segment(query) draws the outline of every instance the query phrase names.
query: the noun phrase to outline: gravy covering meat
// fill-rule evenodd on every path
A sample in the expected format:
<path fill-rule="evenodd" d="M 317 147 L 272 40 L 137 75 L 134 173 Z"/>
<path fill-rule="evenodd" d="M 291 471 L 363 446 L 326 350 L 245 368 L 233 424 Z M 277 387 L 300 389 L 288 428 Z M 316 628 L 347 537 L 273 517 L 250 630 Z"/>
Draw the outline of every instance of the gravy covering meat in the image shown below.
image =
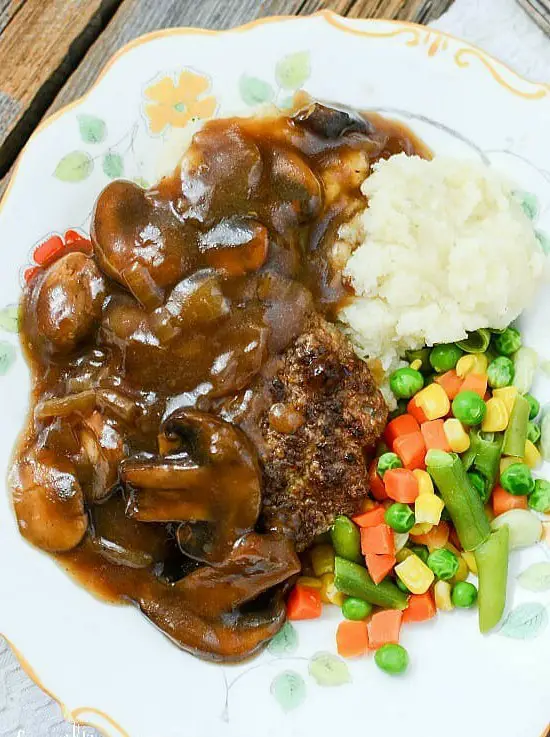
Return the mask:
<path fill-rule="evenodd" d="M 250 656 L 278 631 L 284 620 L 284 589 L 301 568 L 297 555 L 340 514 L 354 514 L 368 492 L 366 460 L 383 429 L 388 411 L 366 365 L 356 358 L 345 337 L 330 323 L 347 294 L 339 270 L 348 254 L 332 252 L 335 229 L 364 206 L 359 187 L 377 159 L 399 152 L 424 152 L 409 131 L 382 119 L 310 103 L 290 116 L 213 120 L 199 131 L 174 174 L 147 191 L 129 181 L 113 181 L 98 198 L 92 223 L 91 241 L 73 242 L 70 250 L 36 274 L 25 289 L 21 309 L 22 338 L 32 372 L 33 408 L 15 459 L 12 475 L 13 499 L 21 534 L 48 553 L 96 594 L 113 601 L 132 601 L 152 622 L 184 649 L 209 659 L 234 661 Z"/>

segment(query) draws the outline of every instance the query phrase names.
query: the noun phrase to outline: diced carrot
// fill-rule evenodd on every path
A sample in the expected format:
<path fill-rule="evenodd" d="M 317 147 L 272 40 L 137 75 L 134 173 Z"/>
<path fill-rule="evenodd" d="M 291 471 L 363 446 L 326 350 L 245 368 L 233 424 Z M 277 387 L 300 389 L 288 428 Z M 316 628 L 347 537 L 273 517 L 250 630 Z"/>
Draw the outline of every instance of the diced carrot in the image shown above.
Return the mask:
<path fill-rule="evenodd" d="M 416 432 L 405 436 L 399 436 L 394 442 L 394 451 L 400 458 L 405 468 L 410 470 L 421 469 L 425 469 L 425 465 L 426 447 L 423 436 L 421 432 Z"/>
<path fill-rule="evenodd" d="M 377 471 L 378 459 L 374 459 L 369 466 L 368 481 L 369 479 L 369 488 L 372 496 L 378 501 L 382 501 L 388 498 L 383 480 L 380 477 Z"/>
<path fill-rule="evenodd" d="M 512 509 L 527 509 L 528 507 L 527 496 L 516 496 L 507 492 L 506 490 L 499 486 L 497 486 L 492 493 L 492 499 L 493 511 L 496 517 L 497 516 Z"/>
<path fill-rule="evenodd" d="M 456 397 L 461 390 L 463 379 L 457 375 L 456 371 L 454 369 L 436 377 L 435 381 L 442 386 L 451 401 Z"/>
<path fill-rule="evenodd" d="M 24 279 L 27 284 L 32 280 L 37 273 L 41 271 L 41 268 L 37 266 L 33 266 L 35 267 L 30 267 L 25 270 L 24 275 Z"/>
<path fill-rule="evenodd" d="M 57 236 L 52 236 L 38 246 L 33 253 L 33 258 L 36 263 L 41 266 L 45 266 L 53 262 L 64 249 L 64 244 L 62 238 L 56 235 Z"/>
<path fill-rule="evenodd" d="M 322 612 L 322 604 L 320 591 L 312 588 L 300 585 L 296 585 L 291 591 L 287 601 L 287 616 L 289 620 L 299 620 L 314 619 L 320 617 Z"/>
<path fill-rule="evenodd" d="M 427 533 L 419 535 L 411 535 L 415 543 L 425 545 L 431 550 L 445 547 L 449 539 L 450 529 L 448 524 L 446 521 L 442 521 L 436 526 L 435 526 Z"/>
<path fill-rule="evenodd" d="M 406 435 L 420 431 L 420 427 L 418 421 L 410 414 L 407 413 L 397 417 L 390 422 L 388 424 L 384 433 L 384 438 L 389 448 L 393 450 L 393 444 L 396 438 L 403 435 Z"/>
<path fill-rule="evenodd" d="M 361 547 L 363 555 L 371 554 L 384 555 L 394 555 L 395 551 L 395 540 L 392 528 L 385 524 L 380 524 L 373 527 L 362 528 L 360 531 L 361 537 Z"/>
<path fill-rule="evenodd" d="M 449 535 L 449 540 L 458 550 L 462 550 L 462 545 L 458 537 L 455 527 L 451 525 Z"/>
<path fill-rule="evenodd" d="M 368 652 L 369 646 L 367 626 L 364 621 L 357 621 L 343 620 L 338 626 L 336 635 L 337 651 L 340 656 L 346 658 L 355 657 L 364 655 Z"/>
<path fill-rule="evenodd" d="M 418 480 L 410 470 L 403 468 L 397 468 L 386 471 L 384 477 L 384 483 L 387 495 L 391 499 L 397 502 L 410 504 L 414 503 L 419 493 L 419 487 Z"/>
<path fill-rule="evenodd" d="M 415 418 L 420 425 L 428 420 L 423 410 L 416 402 L 414 396 L 409 402 L 407 406 L 407 412 Z"/>
<path fill-rule="evenodd" d="M 379 505 L 370 510 L 357 515 L 352 518 L 355 524 L 362 528 L 375 526 L 384 523 L 385 510 L 383 506 Z"/>
<path fill-rule="evenodd" d="M 487 374 L 478 374 L 472 373 L 467 375 L 460 390 L 463 391 L 472 391 L 478 394 L 483 399 L 487 391 L 488 379 Z"/>
<path fill-rule="evenodd" d="M 421 431 L 427 450 L 435 449 L 450 452 L 451 448 L 444 431 L 444 419 L 437 419 L 421 424 Z"/>
<path fill-rule="evenodd" d="M 409 598 L 408 608 L 403 611 L 403 622 L 420 622 L 428 620 L 434 617 L 436 613 L 436 606 L 431 591 L 427 591 L 426 593 L 419 595 L 411 595 Z"/>
<path fill-rule="evenodd" d="M 369 553 L 365 555 L 365 559 L 368 571 L 375 584 L 380 583 L 390 572 L 396 564 L 396 557 L 392 554 L 386 554 L 382 555 L 378 554 Z"/>
<path fill-rule="evenodd" d="M 375 613 L 367 624 L 369 647 L 376 650 L 386 644 L 398 644 L 403 614 L 401 611 L 388 609 Z"/>

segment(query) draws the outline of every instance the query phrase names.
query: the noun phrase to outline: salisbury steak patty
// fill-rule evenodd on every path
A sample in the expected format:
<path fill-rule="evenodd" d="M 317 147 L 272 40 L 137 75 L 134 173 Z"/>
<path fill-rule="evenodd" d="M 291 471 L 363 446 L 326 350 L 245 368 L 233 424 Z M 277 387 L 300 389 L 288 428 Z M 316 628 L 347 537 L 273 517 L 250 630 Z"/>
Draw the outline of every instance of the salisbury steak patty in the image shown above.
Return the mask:
<path fill-rule="evenodd" d="M 316 535 L 327 530 L 337 515 L 357 513 L 368 490 L 366 453 L 372 448 L 384 430 L 388 412 L 386 404 L 365 363 L 356 357 L 347 339 L 332 325 L 319 316 L 313 316 L 303 333 L 282 357 L 281 367 L 270 385 L 271 398 L 275 406 L 262 416 L 260 426 L 264 442 L 261 450 L 264 478 L 263 505 L 263 520 L 266 528 L 293 536 L 298 551 L 308 547 Z"/>

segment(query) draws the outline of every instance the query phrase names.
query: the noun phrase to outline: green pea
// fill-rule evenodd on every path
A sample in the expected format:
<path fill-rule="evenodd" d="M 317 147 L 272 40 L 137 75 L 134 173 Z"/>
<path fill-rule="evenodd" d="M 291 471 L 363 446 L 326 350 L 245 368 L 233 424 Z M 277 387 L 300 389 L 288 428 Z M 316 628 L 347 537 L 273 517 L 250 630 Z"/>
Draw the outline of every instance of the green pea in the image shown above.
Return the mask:
<path fill-rule="evenodd" d="M 385 644 L 375 652 L 375 658 L 376 665 L 385 672 L 391 675 L 396 675 L 404 673 L 408 667 L 409 661 L 408 653 L 405 648 L 400 645 L 394 644 Z"/>
<path fill-rule="evenodd" d="M 431 569 L 438 579 L 446 581 L 454 577 L 458 571 L 459 567 L 459 562 L 457 556 L 451 551 L 444 548 L 440 548 L 432 551 L 429 556 L 427 562 L 428 567 Z"/>
<path fill-rule="evenodd" d="M 470 608 L 476 603 L 478 593 L 477 589 L 471 582 L 457 582 L 452 589 L 451 598 L 454 605 L 460 608 Z"/>
<path fill-rule="evenodd" d="M 402 468 L 402 463 L 399 457 L 395 453 L 391 452 L 387 452 L 382 454 L 378 460 L 377 470 L 380 477 L 383 478 L 386 471 L 397 468 Z"/>
<path fill-rule="evenodd" d="M 393 372 L 390 377 L 390 387 L 397 399 L 409 399 L 422 389 L 424 385 L 424 380 L 421 373 L 409 367 L 404 367 Z"/>
<path fill-rule="evenodd" d="M 529 419 L 532 420 L 536 418 L 539 414 L 540 410 L 540 402 L 533 396 L 529 393 L 524 395 L 525 399 L 529 402 L 530 408 Z"/>
<path fill-rule="evenodd" d="M 536 511 L 545 514 L 550 512 L 550 482 L 538 478 L 535 482 L 535 486 L 534 490 L 529 497 L 528 502 L 529 506 Z"/>
<path fill-rule="evenodd" d="M 411 545 L 410 548 L 412 552 L 416 555 L 425 563 L 427 563 L 429 555 L 429 551 L 425 546 L 421 545 Z"/>
<path fill-rule="evenodd" d="M 470 426 L 479 425 L 483 420 L 486 414 L 487 408 L 483 399 L 476 393 L 472 391 L 462 391 L 457 395 L 453 401 L 452 406 L 453 415 L 464 424 Z"/>
<path fill-rule="evenodd" d="M 340 515 L 335 519 L 331 529 L 331 539 L 336 555 L 347 560 L 358 562 L 363 560 L 361 553 L 361 544 L 359 528 L 346 516 Z"/>
<path fill-rule="evenodd" d="M 444 373 L 455 368 L 456 364 L 463 354 L 463 352 L 456 344 L 442 344 L 434 347 L 430 354 L 430 362 L 434 370 L 438 373 Z"/>
<path fill-rule="evenodd" d="M 472 471 L 467 474 L 471 484 L 475 488 L 483 502 L 486 502 L 488 499 L 488 485 L 485 479 L 478 471 Z"/>
<path fill-rule="evenodd" d="M 509 358 L 505 356 L 499 356 L 491 362 L 487 369 L 488 383 L 491 388 L 502 388 L 511 385 L 514 379 L 515 373 L 515 369 L 513 361 Z"/>
<path fill-rule="evenodd" d="M 527 439 L 529 440 L 534 444 L 538 443 L 540 439 L 541 435 L 541 428 L 537 423 L 533 422 L 529 422 L 527 430 Z"/>
<path fill-rule="evenodd" d="M 398 578 L 396 578 L 395 582 L 398 588 L 402 591 L 407 594 L 411 593 L 408 587 Z"/>
<path fill-rule="evenodd" d="M 535 482 L 530 469 L 525 463 L 514 463 L 507 468 L 501 475 L 501 486 L 508 492 L 514 495 L 520 496 L 532 493 L 535 487 Z"/>
<path fill-rule="evenodd" d="M 500 355 L 511 356 L 521 347 L 522 343 L 521 336 L 518 330 L 512 327 L 508 327 L 500 334 L 494 335 L 493 341 L 495 348 Z"/>
<path fill-rule="evenodd" d="M 481 329 L 468 333 L 467 339 L 457 342 L 457 346 L 464 351 L 468 353 L 484 353 L 487 349 L 489 345 L 491 337 L 491 332 L 487 329 Z"/>
<path fill-rule="evenodd" d="M 419 371 L 424 374 L 425 373 L 429 373 L 432 369 L 429 360 L 430 352 L 431 352 L 429 348 L 424 348 L 417 350 L 410 350 L 405 352 L 406 360 L 410 363 L 417 360 L 420 360 L 422 365 L 420 366 Z"/>
<path fill-rule="evenodd" d="M 342 612 L 344 617 L 349 620 L 356 621 L 361 621 L 366 619 L 371 613 L 373 608 L 371 604 L 355 597 L 349 597 L 344 602 L 342 606 Z"/>
<path fill-rule="evenodd" d="M 413 511 L 407 504 L 401 503 L 393 503 L 386 511 L 384 517 L 387 524 L 394 530 L 399 533 L 406 533 L 415 525 L 415 517 Z"/>

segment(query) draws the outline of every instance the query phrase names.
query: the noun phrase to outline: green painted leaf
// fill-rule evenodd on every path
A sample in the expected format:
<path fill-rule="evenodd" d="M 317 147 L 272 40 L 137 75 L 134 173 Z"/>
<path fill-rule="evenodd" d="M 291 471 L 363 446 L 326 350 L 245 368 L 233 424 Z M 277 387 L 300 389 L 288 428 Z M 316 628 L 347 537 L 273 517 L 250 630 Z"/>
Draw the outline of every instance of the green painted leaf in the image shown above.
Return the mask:
<path fill-rule="evenodd" d="M 73 151 L 62 158 L 55 169 L 54 176 L 61 181 L 71 183 L 78 183 L 88 178 L 92 172 L 94 167 L 94 163 L 91 157 L 85 151 Z"/>
<path fill-rule="evenodd" d="M 13 345 L 9 343 L 4 341 L 0 341 L 0 376 L 5 375 L 9 370 L 15 361 L 16 357 L 16 351 Z"/>
<path fill-rule="evenodd" d="M 542 562 L 533 564 L 518 576 L 518 583 L 524 588 L 536 592 L 540 592 L 550 590 L 550 563 L 546 562 Z"/>
<path fill-rule="evenodd" d="M 272 681 L 270 690 L 272 695 L 277 701 L 284 711 L 290 711 L 300 706 L 304 701 L 306 697 L 306 685 L 304 680 L 301 675 L 293 671 L 285 671 L 276 676 Z"/>
<path fill-rule="evenodd" d="M 18 305 L 10 305 L 0 310 L 0 330 L 13 333 L 17 333 L 19 328 L 18 321 Z"/>
<path fill-rule="evenodd" d="M 100 143 L 105 140 L 107 133 L 107 127 L 105 121 L 97 117 L 89 115 L 80 115 L 78 118 L 79 130 L 83 141 L 87 143 L 94 144 Z"/>
<path fill-rule="evenodd" d="M 271 641 L 268 648 L 269 652 L 275 655 L 287 655 L 295 651 L 298 646 L 298 636 L 296 630 L 290 622 L 286 622 L 282 629 L 279 632 Z"/>
<path fill-rule="evenodd" d="M 122 157 L 118 154 L 110 152 L 106 154 L 103 159 L 103 171 L 109 178 L 114 179 L 119 178 L 123 175 L 124 169 L 124 162 Z"/>
<path fill-rule="evenodd" d="M 539 210 L 538 200 L 535 194 L 527 191 L 516 191 L 514 195 L 520 204 L 526 215 L 530 220 L 536 220 Z"/>
<path fill-rule="evenodd" d="M 546 234 L 541 231 L 536 231 L 535 235 L 543 251 L 546 255 L 550 255 L 550 237 Z"/>
<path fill-rule="evenodd" d="M 272 86 L 267 82 L 255 77 L 244 75 L 240 78 L 239 85 L 240 95 L 245 103 L 250 106 L 254 106 L 265 103 L 271 102 L 274 96 L 274 92 Z"/>
<path fill-rule="evenodd" d="M 294 103 L 294 99 L 293 95 L 286 97 L 280 101 L 279 105 L 279 108 L 283 110 L 292 108 Z"/>
<path fill-rule="evenodd" d="M 337 656 L 327 652 L 320 652 L 312 657 L 309 664 L 309 672 L 319 685 L 324 686 L 339 686 L 350 682 L 351 678 L 347 664 L 342 659 Z"/>
<path fill-rule="evenodd" d="M 500 634 L 511 638 L 524 640 L 534 638 L 546 627 L 548 620 L 548 615 L 544 606 L 539 603 L 526 603 L 519 606 L 508 614 L 500 630 Z"/>
<path fill-rule="evenodd" d="M 310 62 L 310 54 L 307 50 L 291 54 L 284 57 L 279 61 L 276 67 L 276 78 L 277 82 L 282 89 L 294 90 L 299 89 L 309 77 L 311 73 Z"/>
<path fill-rule="evenodd" d="M 142 177 L 137 177 L 133 179 L 134 183 L 141 187 L 145 189 L 149 188 L 150 184 L 147 180 Z"/>

